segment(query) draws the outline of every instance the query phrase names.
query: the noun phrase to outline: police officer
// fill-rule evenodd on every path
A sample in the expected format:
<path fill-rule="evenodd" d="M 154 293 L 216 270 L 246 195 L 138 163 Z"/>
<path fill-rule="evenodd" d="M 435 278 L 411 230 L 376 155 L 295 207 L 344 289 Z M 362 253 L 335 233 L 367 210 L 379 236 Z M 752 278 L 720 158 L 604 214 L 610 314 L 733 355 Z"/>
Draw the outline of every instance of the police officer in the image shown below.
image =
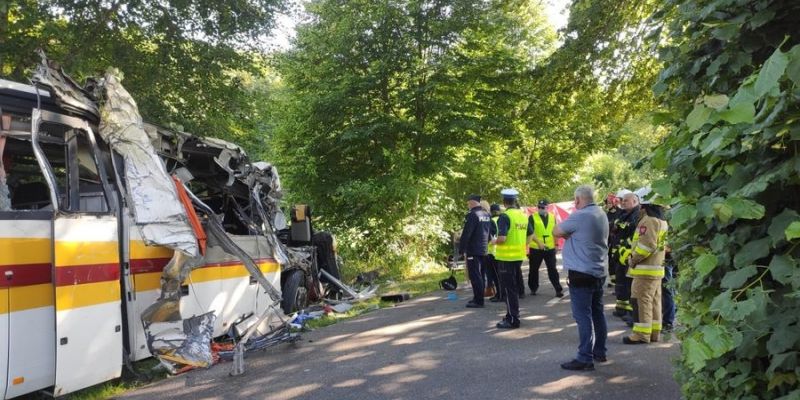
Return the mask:
<path fill-rule="evenodd" d="M 474 194 L 469 196 L 467 202 L 470 211 L 466 215 L 461 237 L 459 243 L 459 254 L 464 254 L 473 292 L 473 299 L 466 304 L 466 308 L 484 308 L 484 284 L 482 272 L 482 265 L 485 264 L 485 257 L 487 253 L 490 231 L 491 220 L 488 212 L 482 208 L 480 203 L 481 199 L 479 195 Z"/>
<path fill-rule="evenodd" d="M 628 276 L 633 279 L 631 293 L 631 303 L 633 307 L 633 331 L 631 335 L 623 338 L 623 344 L 637 344 L 658 342 L 661 330 L 662 317 L 661 292 L 662 288 L 661 283 L 664 273 L 666 235 L 668 230 L 668 223 L 664 220 L 662 208 L 647 200 L 641 201 L 642 209 L 632 242 L 632 250 L 628 259 Z M 646 188 L 639 193 L 640 198 L 645 198 L 651 189 Z"/>
<path fill-rule="evenodd" d="M 627 275 L 627 259 L 631 251 L 631 244 L 640 213 L 639 197 L 632 192 L 626 191 L 622 197 L 622 208 L 624 212 L 617 220 L 614 227 L 613 242 L 608 243 L 612 250 L 610 261 L 615 264 L 614 268 L 616 277 L 615 282 L 615 291 L 616 303 L 613 315 L 620 317 L 627 320 L 631 320 L 633 309 L 630 303 L 631 289 L 632 280 Z"/>
<path fill-rule="evenodd" d="M 498 262 L 498 270 L 500 281 L 500 285 L 506 300 L 507 312 L 503 320 L 496 324 L 498 329 L 515 329 L 520 326 L 518 293 L 518 287 L 523 284 L 517 281 L 516 270 L 520 268 L 526 254 L 526 247 L 533 233 L 533 228 L 524 212 L 517 205 L 516 200 L 519 193 L 516 189 L 503 189 L 501 193 L 506 211 L 500 215 L 497 221 L 498 229 L 498 236 L 495 240 L 496 248 L 495 258 Z"/>
<path fill-rule="evenodd" d="M 529 267 L 528 284 L 532 295 L 536 295 L 539 285 L 539 277 L 538 270 L 544 260 L 548 273 L 548 277 L 556 292 L 556 297 L 563 297 L 563 289 L 560 283 L 560 279 L 559 274 L 556 268 L 556 252 L 555 239 L 553 232 L 556 225 L 555 215 L 547 211 L 548 201 L 543 199 L 538 202 L 538 212 L 531 215 L 530 222 L 534 228 L 533 244 L 530 249 L 529 256 Z"/>

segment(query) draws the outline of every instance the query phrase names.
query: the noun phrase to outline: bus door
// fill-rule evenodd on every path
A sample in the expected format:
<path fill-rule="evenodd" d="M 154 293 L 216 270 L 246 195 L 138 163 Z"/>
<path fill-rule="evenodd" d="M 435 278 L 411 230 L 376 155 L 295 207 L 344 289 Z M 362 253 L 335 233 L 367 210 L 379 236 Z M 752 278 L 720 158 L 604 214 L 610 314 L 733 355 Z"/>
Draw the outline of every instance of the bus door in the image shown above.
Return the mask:
<path fill-rule="evenodd" d="M 119 230 L 117 212 L 119 208 L 107 174 L 107 155 L 100 151 L 91 128 L 85 120 L 34 108 L 32 119 L 32 133 L 34 150 L 47 180 L 51 197 L 58 208 L 53 223 L 53 267 L 55 314 L 55 384 L 53 394 L 58 396 L 118 377 L 121 373 L 123 348 L 120 273 Z M 64 175 L 50 163 L 50 158 L 42 150 L 41 143 L 53 138 L 63 140 Z"/>
<path fill-rule="evenodd" d="M 0 398 L 10 398 L 50 387 L 55 382 L 55 318 L 52 273 L 52 226 L 54 213 L 48 187 L 33 150 L 30 129 L 30 109 L 12 102 L 1 110 L 0 148 L 1 170 L 8 190 L 0 203 L 5 204 L 0 211 Z M 63 154 L 63 147 L 49 143 L 44 145 L 44 150 L 51 154 Z M 54 165 L 61 167 L 57 160 Z"/>

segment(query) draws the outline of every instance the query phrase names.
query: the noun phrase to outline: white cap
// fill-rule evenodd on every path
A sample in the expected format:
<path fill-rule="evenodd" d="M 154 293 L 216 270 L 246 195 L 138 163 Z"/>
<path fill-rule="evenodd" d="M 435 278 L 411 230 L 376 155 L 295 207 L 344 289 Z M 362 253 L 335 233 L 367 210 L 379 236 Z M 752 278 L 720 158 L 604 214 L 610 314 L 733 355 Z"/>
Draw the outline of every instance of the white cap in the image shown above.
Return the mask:
<path fill-rule="evenodd" d="M 616 197 L 621 199 L 622 198 L 626 195 L 629 194 L 634 193 L 627 189 L 622 188 L 624 189 L 621 189 L 617 192 Z"/>
<path fill-rule="evenodd" d="M 519 194 L 518 190 L 512 188 L 501 189 L 501 196 L 504 198 L 516 198 Z"/>

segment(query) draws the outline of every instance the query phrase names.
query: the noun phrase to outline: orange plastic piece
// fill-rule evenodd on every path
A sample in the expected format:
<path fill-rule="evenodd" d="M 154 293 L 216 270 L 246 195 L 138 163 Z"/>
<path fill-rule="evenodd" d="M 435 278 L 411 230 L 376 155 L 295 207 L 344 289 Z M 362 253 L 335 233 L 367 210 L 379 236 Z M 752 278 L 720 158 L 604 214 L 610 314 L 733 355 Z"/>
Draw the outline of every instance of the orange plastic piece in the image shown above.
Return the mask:
<path fill-rule="evenodd" d="M 201 255 L 205 255 L 207 243 L 207 236 L 188 195 L 182 183 L 179 178 L 173 175 L 172 178 L 175 184 L 179 198 L 185 209 L 191 226 L 197 238 L 200 249 Z"/>

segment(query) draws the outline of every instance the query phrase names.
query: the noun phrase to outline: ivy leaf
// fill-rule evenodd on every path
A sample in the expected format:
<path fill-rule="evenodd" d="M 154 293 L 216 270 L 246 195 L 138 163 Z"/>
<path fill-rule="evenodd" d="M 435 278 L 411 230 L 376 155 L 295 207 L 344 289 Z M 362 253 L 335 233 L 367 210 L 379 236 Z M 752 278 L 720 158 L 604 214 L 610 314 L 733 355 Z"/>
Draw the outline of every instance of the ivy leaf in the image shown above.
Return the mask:
<path fill-rule="evenodd" d="M 701 328 L 701 332 L 703 335 L 703 342 L 711 349 L 713 357 L 719 357 L 733 349 L 734 341 L 723 327 L 716 325 L 706 325 Z"/>
<path fill-rule="evenodd" d="M 743 219 L 760 219 L 764 216 L 765 208 L 760 204 L 754 201 L 736 197 L 730 197 L 725 200 L 724 203 L 731 207 L 732 210 L 735 217 Z"/>
<path fill-rule="evenodd" d="M 772 277 L 778 282 L 782 284 L 787 284 L 791 282 L 794 273 L 797 266 L 796 262 L 791 256 L 785 255 L 775 255 L 772 259 L 769 265 L 769 270 Z"/>
<path fill-rule="evenodd" d="M 703 101 L 705 105 L 716 110 L 721 110 L 727 106 L 729 102 L 729 97 L 724 94 L 718 94 L 716 95 L 710 95 L 704 96 Z"/>
<path fill-rule="evenodd" d="M 763 25 L 773 19 L 775 15 L 775 11 L 772 9 L 766 8 L 754 14 L 752 18 L 750 19 L 749 23 L 752 29 L 755 29 Z"/>
<path fill-rule="evenodd" d="M 720 286 L 723 288 L 729 288 L 734 289 L 742 287 L 746 283 L 748 279 L 755 275 L 757 272 L 757 268 L 751 265 L 744 268 L 731 271 L 725 274 L 721 282 Z"/>
<path fill-rule="evenodd" d="M 752 299 L 748 299 L 748 300 L 736 302 L 735 305 L 729 314 L 722 316 L 732 321 L 741 321 L 754 312 L 757 308 L 755 303 Z"/>
<path fill-rule="evenodd" d="M 777 49 L 764 64 L 758 75 L 755 85 L 755 93 L 758 98 L 762 97 L 774 88 L 778 86 L 778 82 L 785 70 L 788 64 L 788 59 L 786 54 Z"/>
<path fill-rule="evenodd" d="M 714 203 L 712 207 L 714 214 L 723 224 L 727 224 L 731 220 L 733 216 L 733 210 L 730 205 L 723 202 Z"/>
<path fill-rule="evenodd" d="M 701 155 L 705 156 L 727 146 L 734 141 L 734 139 L 728 130 L 717 129 L 713 129 L 706 138 L 703 142 L 701 150 Z"/>
<path fill-rule="evenodd" d="M 781 353 L 792 348 L 799 337 L 794 327 L 784 323 L 777 326 L 767 342 L 767 350 L 771 354 Z"/>
<path fill-rule="evenodd" d="M 785 233 L 787 240 L 792 240 L 798 238 L 800 238 L 800 221 L 794 221 L 785 229 Z"/>
<path fill-rule="evenodd" d="M 670 221 L 674 229 L 678 229 L 678 228 L 683 226 L 687 221 L 694 220 L 697 214 L 697 210 L 694 206 L 687 204 L 682 204 L 671 210 L 671 216 Z"/>
<path fill-rule="evenodd" d="M 772 218 L 768 231 L 768 233 L 771 239 L 771 245 L 774 246 L 786 239 L 787 236 L 786 231 L 792 222 L 800 220 L 800 214 L 793 210 L 788 208 Z"/>
<path fill-rule="evenodd" d="M 698 278 L 702 279 L 715 269 L 717 265 L 718 259 L 716 255 L 708 253 L 705 253 L 696 259 L 694 265 L 695 269 L 698 273 Z"/>
<path fill-rule="evenodd" d="M 719 113 L 719 118 L 732 124 L 745 123 L 753 123 L 755 116 L 755 108 L 752 103 L 740 102 Z"/>
<path fill-rule="evenodd" d="M 784 373 L 775 374 L 770 380 L 768 384 L 768 390 L 772 390 L 777 387 L 786 384 L 792 387 L 794 387 L 797 380 L 797 375 L 793 372 L 786 372 Z"/>
<path fill-rule="evenodd" d="M 797 45 L 791 48 L 787 54 L 789 59 L 789 63 L 787 67 L 787 75 L 796 85 L 800 85 L 800 45 Z"/>
<path fill-rule="evenodd" d="M 662 198 L 668 199 L 672 197 L 672 185 L 669 178 L 660 179 L 656 180 L 652 183 L 652 187 L 655 192 L 659 194 Z"/>
<path fill-rule="evenodd" d="M 742 247 L 737 253 L 734 258 L 734 264 L 737 269 L 751 264 L 755 261 L 764 257 L 769 253 L 769 238 L 766 237 L 761 239 L 749 242 Z"/>
<path fill-rule="evenodd" d="M 687 363 L 693 372 L 698 372 L 706 366 L 706 361 L 710 359 L 712 352 L 709 347 L 693 338 L 688 338 L 683 343 L 684 353 Z"/>
<path fill-rule="evenodd" d="M 798 351 L 791 351 L 786 353 L 776 354 L 772 354 L 770 365 L 766 372 L 771 375 L 776 369 L 780 368 L 784 370 L 793 371 L 797 365 Z"/>
<path fill-rule="evenodd" d="M 704 125 L 708 120 L 711 114 L 712 109 L 706 107 L 702 104 L 696 104 L 694 108 L 687 117 L 686 122 L 690 130 L 691 131 L 695 131 Z"/>

